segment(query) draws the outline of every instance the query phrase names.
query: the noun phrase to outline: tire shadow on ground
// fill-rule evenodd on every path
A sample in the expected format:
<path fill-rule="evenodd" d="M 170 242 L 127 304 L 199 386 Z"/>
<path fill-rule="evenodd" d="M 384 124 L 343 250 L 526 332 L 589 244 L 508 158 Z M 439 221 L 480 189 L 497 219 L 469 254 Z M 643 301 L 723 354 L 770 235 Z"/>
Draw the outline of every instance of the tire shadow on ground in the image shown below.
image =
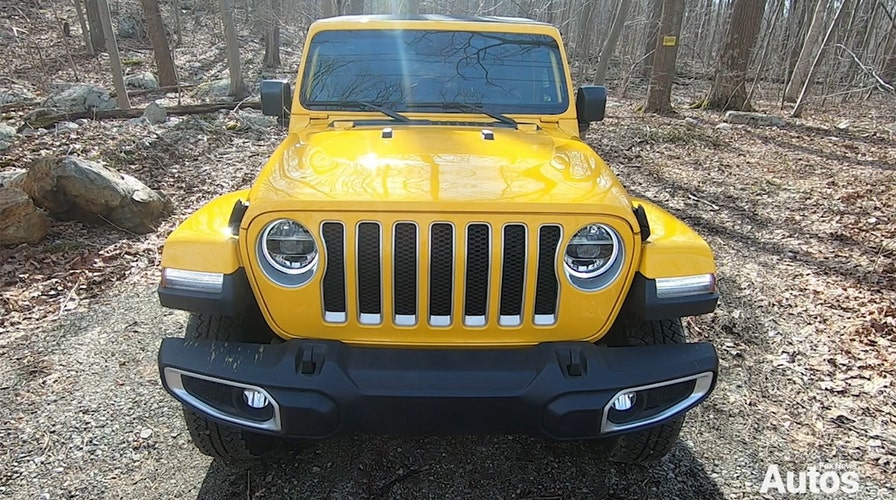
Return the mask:
<path fill-rule="evenodd" d="M 651 467 L 607 463 L 594 453 L 595 443 L 556 443 L 525 436 L 466 436 L 414 438 L 373 436 L 355 436 L 301 444 L 271 457 L 267 462 L 233 467 L 215 459 L 210 465 L 198 495 L 199 499 L 324 498 L 501 498 L 536 499 L 601 498 L 614 499 L 650 498 L 705 499 L 723 498 L 721 491 L 686 444 L 680 441 L 666 458 Z"/>

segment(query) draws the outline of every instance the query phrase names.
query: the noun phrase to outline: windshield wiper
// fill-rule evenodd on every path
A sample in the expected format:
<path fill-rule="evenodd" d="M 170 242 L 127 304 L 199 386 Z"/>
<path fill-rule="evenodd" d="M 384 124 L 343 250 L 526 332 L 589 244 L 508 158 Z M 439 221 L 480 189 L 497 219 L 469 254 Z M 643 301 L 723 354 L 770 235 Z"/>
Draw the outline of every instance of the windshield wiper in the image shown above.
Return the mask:
<path fill-rule="evenodd" d="M 483 106 L 475 104 L 460 102 L 446 102 L 442 103 L 408 103 L 407 108 L 431 108 L 448 110 L 469 111 L 483 114 L 505 124 L 515 127 L 518 125 L 515 120 L 507 116 L 497 112 L 486 110 Z"/>
<path fill-rule="evenodd" d="M 314 105 L 330 106 L 334 107 L 349 108 L 353 107 L 363 109 L 365 108 L 380 112 L 396 121 L 407 122 L 411 121 L 409 118 L 393 110 L 378 104 L 365 101 L 314 101 Z"/>

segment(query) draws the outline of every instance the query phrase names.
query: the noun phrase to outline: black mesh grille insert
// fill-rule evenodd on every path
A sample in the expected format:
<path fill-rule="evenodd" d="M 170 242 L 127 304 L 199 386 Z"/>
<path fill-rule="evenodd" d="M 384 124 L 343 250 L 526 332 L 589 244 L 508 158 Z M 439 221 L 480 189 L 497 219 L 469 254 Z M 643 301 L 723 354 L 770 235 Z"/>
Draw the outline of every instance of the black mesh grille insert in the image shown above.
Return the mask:
<path fill-rule="evenodd" d="M 430 273 L 430 287 L 429 291 L 430 303 L 430 316 L 450 316 L 452 307 L 454 260 L 453 226 L 445 223 L 436 223 L 431 226 L 430 245 L 430 261 L 429 265 Z"/>
<path fill-rule="evenodd" d="M 361 314 L 381 314 L 381 262 L 380 225 L 368 222 L 358 224 L 357 245 L 357 265 L 359 310 Z"/>
<path fill-rule="evenodd" d="M 542 226 L 539 230 L 539 240 L 538 263 L 534 312 L 537 315 L 549 315 L 556 314 L 558 293 L 558 281 L 555 270 L 556 253 L 561 233 L 559 226 Z"/>
<path fill-rule="evenodd" d="M 482 224 L 472 224 L 467 227 L 466 265 L 465 286 L 465 303 L 464 312 L 465 316 L 485 316 L 487 311 L 489 282 L 490 233 L 488 225 Z"/>
<path fill-rule="evenodd" d="M 522 306 L 524 294 L 524 283 L 526 263 L 526 231 L 523 225 L 515 224 L 505 226 L 503 230 L 503 249 L 500 315 L 505 316 L 518 316 L 522 314 Z"/>
<path fill-rule="evenodd" d="M 322 281 L 324 309 L 331 312 L 346 312 L 344 241 L 344 231 L 342 223 L 328 222 L 322 225 L 322 234 L 326 251 L 326 267 L 324 276 Z"/>
<path fill-rule="evenodd" d="M 394 254 L 393 265 L 393 278 L 395 315 L 416 315 L 417 285 L 417 232 L 415 224 L 407 223 L 400 223 L 395 226 L 393 249 Z"/>

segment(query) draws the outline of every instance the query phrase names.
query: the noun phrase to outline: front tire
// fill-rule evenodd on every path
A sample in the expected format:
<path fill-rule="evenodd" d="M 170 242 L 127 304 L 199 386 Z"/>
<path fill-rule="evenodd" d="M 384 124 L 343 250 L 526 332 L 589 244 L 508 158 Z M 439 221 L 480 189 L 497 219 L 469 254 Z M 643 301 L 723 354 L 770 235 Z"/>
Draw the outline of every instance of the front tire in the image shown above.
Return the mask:
<path fill-rule="evenodd" d="M 646 465 L 658 461 L 670 452 L 678 439 L 686 416 L 682 415 L 661 424 L 645 429 L 627 433 L 606 440 L 605 452 L 608 459 L 615 462 Z M 615 333 L 618 344 L 634 346 L 641 345 L 677 344 L 686 342 L 686 335 L 680 318 L 666 320 L 636 321 L 626 323 Z"/>
<path fill-rule="evenodd" d="M 183 407 L 184 419 L 194 445 L 203 454 L 231 463 L 238 463 L 258 460 L 276 448 L 276 439 L 269 436 L 251 432 L 214 421 L 185 406 Z M 232 316 L 193 313 L 190 317 L 187 324 L 185 335 L 188 339 L 223 341 L 257 342 L 267 337 L 266 324 L 259 325 L 251 313 L 242 313 Z"/>

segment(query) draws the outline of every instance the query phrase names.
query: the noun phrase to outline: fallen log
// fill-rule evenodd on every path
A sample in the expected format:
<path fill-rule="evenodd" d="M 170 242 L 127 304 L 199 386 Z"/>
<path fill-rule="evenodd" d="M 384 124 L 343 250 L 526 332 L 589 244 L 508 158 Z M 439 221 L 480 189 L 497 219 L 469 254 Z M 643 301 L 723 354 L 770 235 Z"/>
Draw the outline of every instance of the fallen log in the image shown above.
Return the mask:
<path fill-rule="evenodd" d="M 160 93 L 165 93 L 176 92 L 180 90 L 188 90 L 198 86 L 194 84 L 182 84 L 180 85 L 166 86 L 150 89 L 132 90 L 128 91 L 128 96 L 132 97 Z M 40 106 L 45 101 L 42 99 L 6 103 L 0 104 L 0 112 L 10 111 L 20 109 Z M 110 92 L 110 97 L 115 97 L 115 92 Z"/>
<path fill-rule="evenodd" d="M 119 109 L 92 111 L 73 113 L 56 113 L 49 110 L 42 110 L 46 113 L 33 113 L 25 117 L 25 121 L 19 129 L 20 132 L 27 127 L 36 128 L 44 128 L 61 121 L 71 121 L 83 118 L 94 120 L 113 119 L 124 119 L 137 118 L 143 115 L 145 108 L 132 108 L 130 109 Z M 261 109 L 261 102 L 252 100 L 236 103 L 208 103 L 189 105 L 170 106 L 165 108 L 168 115 L 183 115 L 213 113 L 220 110 L 233 109 Z"/>
<path fill-rule="evenodd" d="M 192 84 L 182 84 L 178 85 L 164 86 L 150 89 L 130 90 L 127 92 L 129 97 L 160 93 L 178 92 L 180 90 L 188 90 L 196 87 L 198 85 Z M 115 97 L 115 92 L 114 91 L 110 92 L 110 97 Z"/>
<path fill-rule="evenodd" d="M 40 100 L 33 100 L 29 101 L 22 101 L 0 104 L 0 112 L 3 112 L 40 105 L 44 101 Z"/>

